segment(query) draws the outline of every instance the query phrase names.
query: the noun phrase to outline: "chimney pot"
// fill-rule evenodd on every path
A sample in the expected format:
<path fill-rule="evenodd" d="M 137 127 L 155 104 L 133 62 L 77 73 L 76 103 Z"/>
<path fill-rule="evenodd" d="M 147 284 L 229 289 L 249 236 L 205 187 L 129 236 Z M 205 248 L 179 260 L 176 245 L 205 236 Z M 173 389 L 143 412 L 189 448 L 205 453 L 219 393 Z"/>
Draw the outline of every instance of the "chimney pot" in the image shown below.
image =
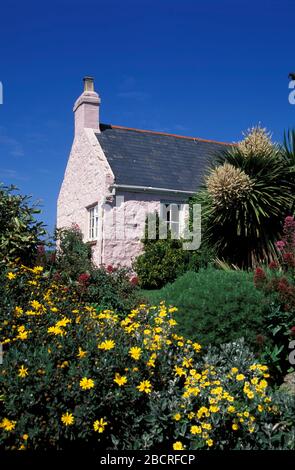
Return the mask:
<path fill-rule="evenodd" d="M 87 92 L 91 91 L 92 93 L 94 90 L 94 81 L 93 77 L 87 76 L 83 78 L 84 86 L 84 91 Z"/>

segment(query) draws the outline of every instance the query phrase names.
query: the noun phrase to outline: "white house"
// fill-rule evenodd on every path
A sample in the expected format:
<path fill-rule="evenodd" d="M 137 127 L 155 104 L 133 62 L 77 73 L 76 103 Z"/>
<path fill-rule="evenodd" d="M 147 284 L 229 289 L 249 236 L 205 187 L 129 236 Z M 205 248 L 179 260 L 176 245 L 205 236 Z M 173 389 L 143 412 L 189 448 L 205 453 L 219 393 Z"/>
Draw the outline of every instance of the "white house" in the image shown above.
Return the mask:
<path fill-rule="evenodd" d="M 215 141 L 151 131 L 101 124 L 99 119 L 100 97 L 94 90 L 93 78 L 88 77 L 84 79 L 84 91 L 74 104 L 75 128 L 74 139 L 57 203 L 57 228 L 68 227 L 74 223 L 79 225 L 85 240 L 92 244 L 93 259 L 96 264 L 129 266 L 142 249 L 141 243 L 147 213 L 158 211 L 161 217 L 176 234 L 181 232 L 184 215 L 182 210 L 183 204 L 200 186 L 205 169 L 214 155 L 228 144 Z"/>

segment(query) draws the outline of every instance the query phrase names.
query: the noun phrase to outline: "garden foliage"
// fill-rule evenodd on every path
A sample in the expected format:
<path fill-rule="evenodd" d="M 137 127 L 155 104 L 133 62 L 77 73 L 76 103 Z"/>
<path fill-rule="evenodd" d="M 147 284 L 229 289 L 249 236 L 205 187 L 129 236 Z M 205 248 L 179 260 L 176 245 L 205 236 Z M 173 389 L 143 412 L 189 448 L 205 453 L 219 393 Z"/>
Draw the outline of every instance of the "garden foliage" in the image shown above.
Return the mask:
<path fill-rule="evenodd" d="M 268 306 L 264 293 L 256 289 L 253 283 L 253 274 L 242 271 L 226 271 L 210 268 L 202 269 L 197 273 L 189 272 L 180 277 L 173 283 L 169 284 L 159 291 L 144 291 L 144 295 L 154 304 L 162 300 L 179 308 L 176 318 L 178 322 L 178 331 L 187 337 L 198 340 L 204 345 L 218 345 L 244 337 L 246 341 L 257 349 L 257 335 L 264 333 L 264 319 Z"/>
<path fill-rule="evenodd" d="M 122 320 L 111 310 L 98 311 L 93 307 L 79 301 L 76 295 L 60 282 L 53 282 L 44 275 L 41 267 L 32 268 L 20 267 L 1 273 L 5 295 L 0 299 L 1 325 L 1 341 L 4 345 L 4 361 L 0 371 L 1 402 L 0 421 L 0 445 L 6 449 L 153 449 L 263 448 L 270 443 L 264 440 L 256 441 L 256 436 L 261 436 L 266 422 L 274 431 L 278 427 L 283 415 L 272 397 L 267 383 L 269 376 L 266 366 L 253 361 L 216 365 L 202 362 L 201 346 L 174 333 L 173 309 L 163 305 L 148 307 L 141 304 Z M 281 448 L 282 440 L 273 442 L 273 447 Z M 282 444 L 287 448 L 293 445 L 288 439 Z"/>
<path fill-rule="evenodd" d="M 43 235 L 45 235 L 44 225 L 36 220 L 36 216 L 40 211 L 38 207 L 30 203 L 30 197 L 21 195 L 16 192 L 17 187 L 11 186 L 8 187 L 0 184 L 0 250 L 1 256 L 0 263 L 9 263 L 19 259 L 24 263 L 31 264 L 34 260 L 37 254 L 37 248 Z"/>

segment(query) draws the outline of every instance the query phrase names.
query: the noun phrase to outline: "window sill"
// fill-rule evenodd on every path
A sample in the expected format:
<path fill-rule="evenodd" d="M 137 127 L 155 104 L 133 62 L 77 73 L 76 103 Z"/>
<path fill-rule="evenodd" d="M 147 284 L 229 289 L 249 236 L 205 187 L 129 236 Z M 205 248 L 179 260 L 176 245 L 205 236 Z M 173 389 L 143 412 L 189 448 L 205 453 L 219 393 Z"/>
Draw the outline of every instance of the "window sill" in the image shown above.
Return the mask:
<path fill-rule="evenodd" d="M 88 243 L 87 244 L 91 246 L 95 246 L 97 244 L 97 240 L 90 240 L 86 242 Z"/>

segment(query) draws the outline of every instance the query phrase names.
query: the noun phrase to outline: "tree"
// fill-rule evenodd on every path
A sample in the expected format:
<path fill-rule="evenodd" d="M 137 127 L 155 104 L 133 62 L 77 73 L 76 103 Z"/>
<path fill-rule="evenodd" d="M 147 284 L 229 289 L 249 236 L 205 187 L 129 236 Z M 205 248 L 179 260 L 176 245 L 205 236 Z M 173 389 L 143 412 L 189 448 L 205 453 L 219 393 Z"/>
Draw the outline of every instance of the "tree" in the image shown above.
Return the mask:
<path fill-rule="evenodd" d="M 290 214 L 294 205 L 294 146 L 282 147 L 272 143 L 268 132 L 260 127 L 250 129 L 242 142 L 227 149 L 216 157 L 215 164 L 205 179 L 205 184 L 201 191 L 193 198 L 193 202 L 202 203 L 202 220 L 203 230 L 202 239 L 215 249 L 218 257 L 244 268 L 250 268 L 264 261 L 271 261 L 276 258 L 277 253 L 275 243 L 280 234 L 282 217 Z"/>
<path fill-rule="evenodd" d="M 21 195 L 14 192 L 18 189 L 14 186 L 6 186 L 0 183 L 0 263 L 12 263 L 18 260 L 27 265 L 32 263 L 37 253 L 37 248 L 41 241 L 41 237 L 46 233 L 43 223 L 36 220 L 35 215 L 40 213 L 40 209 L 35 205 L 30 204 L 30 197 Z"/>

